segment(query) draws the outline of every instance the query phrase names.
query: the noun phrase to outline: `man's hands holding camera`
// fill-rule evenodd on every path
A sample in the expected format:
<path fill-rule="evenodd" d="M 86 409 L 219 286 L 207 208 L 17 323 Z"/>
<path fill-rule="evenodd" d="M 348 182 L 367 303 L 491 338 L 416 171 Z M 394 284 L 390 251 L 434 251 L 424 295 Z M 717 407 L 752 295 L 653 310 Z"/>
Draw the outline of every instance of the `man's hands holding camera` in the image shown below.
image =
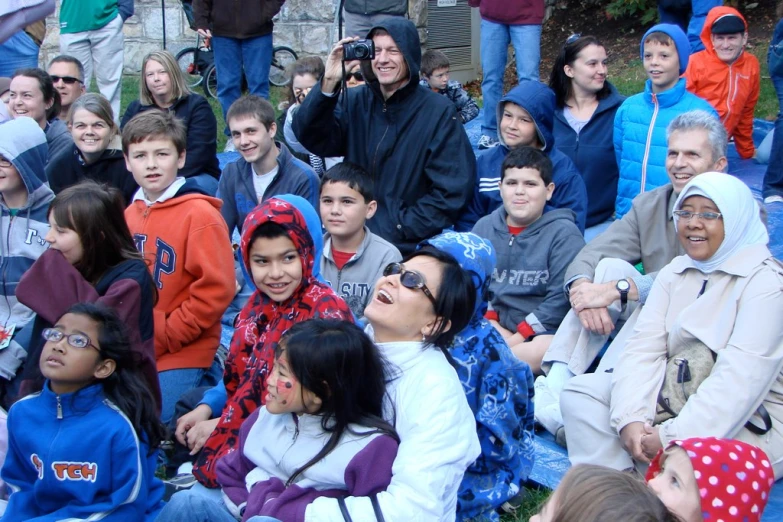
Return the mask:
<path fill-rule="evenodd" d="M 372 40 L 362 40 L 357 37 L 349 37 L 341 40 L 333 47 L 327 59 L 325 66 L 325 71 L 321 86 L 321 90 L 326 94 L 331 94 L 337 91 L 339 85 L 343 80 L 343 61 L 345 61 L 345 70 L 348 71 L 363 60 L 370 60 L 374 58 L 374 46 Z"/>

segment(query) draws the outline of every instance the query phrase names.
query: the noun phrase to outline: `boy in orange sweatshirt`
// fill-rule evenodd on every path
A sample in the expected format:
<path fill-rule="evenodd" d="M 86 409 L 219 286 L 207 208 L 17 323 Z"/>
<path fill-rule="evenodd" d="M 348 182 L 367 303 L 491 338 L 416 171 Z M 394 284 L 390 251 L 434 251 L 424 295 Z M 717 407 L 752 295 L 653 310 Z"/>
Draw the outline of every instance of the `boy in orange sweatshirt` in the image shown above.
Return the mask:
<path fill-rule="evenodd" d="M 747 159 L 755 156 L 755 149 L 752 137 L 753 129 L 753 117 L 760 90 L 760 66 L 755 56 L 744 51 L 748 39 L 747 22 L 735 8 L 720 6 L 711 9 L 708 14 L 700 36 L 705 49 L 690 56 L 689 64 L 685 73 L 687 90 L 708 101 L 716 110 L 730 137 L 734 138 L 737 151 L 741 158 Z"/>
<path fill-rule="evenodd" d="M 144 256 L 158 291 L 158 299 L 154 309 L 154 340 L 162 397 L 161 421 L 168 423 L 173 415 L 175 403 L 184 392 L 199 386 L 214 386 L 222 375 L 222 368 L 216 356 L 221 330 L 220 319 L 236 292 L 232 249 L 226 224 L 220 213 L 221 201 L 204 193 L 197 184 L 176 175 L 185 162 L 186 132 L 182 123 L 170 114 L 160 111 L 150 111 L 138 115 L 125 125 L 122 135 L 122 145 L 127 167 L 140 187 L 124 214 L 138 248 Z"/>

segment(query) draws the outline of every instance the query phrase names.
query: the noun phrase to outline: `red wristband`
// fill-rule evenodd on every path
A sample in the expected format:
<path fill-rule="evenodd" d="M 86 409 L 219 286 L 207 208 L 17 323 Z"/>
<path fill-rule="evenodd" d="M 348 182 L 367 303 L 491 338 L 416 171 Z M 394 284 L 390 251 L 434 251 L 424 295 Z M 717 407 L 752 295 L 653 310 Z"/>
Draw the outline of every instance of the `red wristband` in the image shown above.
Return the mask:
<path fill-rule="evenodd" d="M 493 310 L 489 310 L 484 315 L 485 319 L 490 320 L 499 321 L 499 317 L 497 311 Z"/>
<path fill-rule="evenodd" d="M 528 338 L 533 336 L 537 334 L 536 333 L 531 325 L 525 321 L 522 322 L 517 325 L 517 332 L 521 334 L 524 339 L 528 339 Z"/>

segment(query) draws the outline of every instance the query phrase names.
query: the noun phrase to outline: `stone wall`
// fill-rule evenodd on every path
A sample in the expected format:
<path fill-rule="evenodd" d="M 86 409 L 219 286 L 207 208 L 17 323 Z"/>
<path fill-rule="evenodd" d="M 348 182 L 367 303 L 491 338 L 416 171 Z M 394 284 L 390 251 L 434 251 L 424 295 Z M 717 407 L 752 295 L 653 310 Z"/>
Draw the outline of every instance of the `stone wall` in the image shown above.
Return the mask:
<path fill-rule="evenodd" d="M 325 57 L 336 38 L 337 30 L 335 22 L 336 0 L 287 0 L 276 20 L 274 32 L 274 44 L 291 46 L 299 55 L 316 54 Z M 138 74 L 143 56 L 147 53 L 162 47 L 162 13 L 161 0 L 135 0 L 135 14 L 127 20 L 124 27 L 125 41 L 125 73 Z M 176 54 L 182 48 L 195 45 L 197 33 L 190 29 L 179 0 L 165 0 L 166 48 Z M 59 53 L 59 28 L 58 21 L 60 0 L 56 12 L 47 19 L 47 35 L 41 50 L 41 63 L 45 64 Z M 420 29 L 420 35 L 425 36 L 424 28 L 426 24 L 427 0 L 409 0 L 411 17 Z"/>

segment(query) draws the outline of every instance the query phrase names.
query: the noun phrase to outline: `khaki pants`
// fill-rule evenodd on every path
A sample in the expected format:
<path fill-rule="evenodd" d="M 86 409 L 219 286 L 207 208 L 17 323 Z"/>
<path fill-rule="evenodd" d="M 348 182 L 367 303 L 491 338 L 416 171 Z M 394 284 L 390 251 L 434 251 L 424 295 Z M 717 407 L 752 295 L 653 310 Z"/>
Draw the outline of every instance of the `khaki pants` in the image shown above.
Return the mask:
<path fill-rule="evenodd" d="M 83 64 L 85 74 L 84 81 L 88 89 L 94 71 L 100 93 L 110 101 L 116 122 L 120 121 L 120 105 L 123 62 L 124 37 L 122 32 L 123 21 L 119 13 L 112 21 L 100 29 L 76 33 L 60 34 L 60 53 L 75 57 Z"/>
<path fill-rule="evenodd" d="M 585 329 L 573 309 L 566 314 L 555 335 L 549 348 L 543 358 L 542 369 L 547 373 L 553 362 L 562 362 L 568 364 L 569 370 L 576 375 L 584 374 L 596 358 L 611 335 L 596 334 Z M 624 312 L 621 312 L 621 306 L 618 299 L 608 307 L 609 314 L 615 325 L 614 338 L 601 361 L 598 371 L 613 368 L 633 330 L 640 309 L 639 302 L 629 301 Z M 638 276 L 639 272 L 629 263 L 620 259 L 606 258 L 598 263 L 593 283 L 600 283 Z"/>

